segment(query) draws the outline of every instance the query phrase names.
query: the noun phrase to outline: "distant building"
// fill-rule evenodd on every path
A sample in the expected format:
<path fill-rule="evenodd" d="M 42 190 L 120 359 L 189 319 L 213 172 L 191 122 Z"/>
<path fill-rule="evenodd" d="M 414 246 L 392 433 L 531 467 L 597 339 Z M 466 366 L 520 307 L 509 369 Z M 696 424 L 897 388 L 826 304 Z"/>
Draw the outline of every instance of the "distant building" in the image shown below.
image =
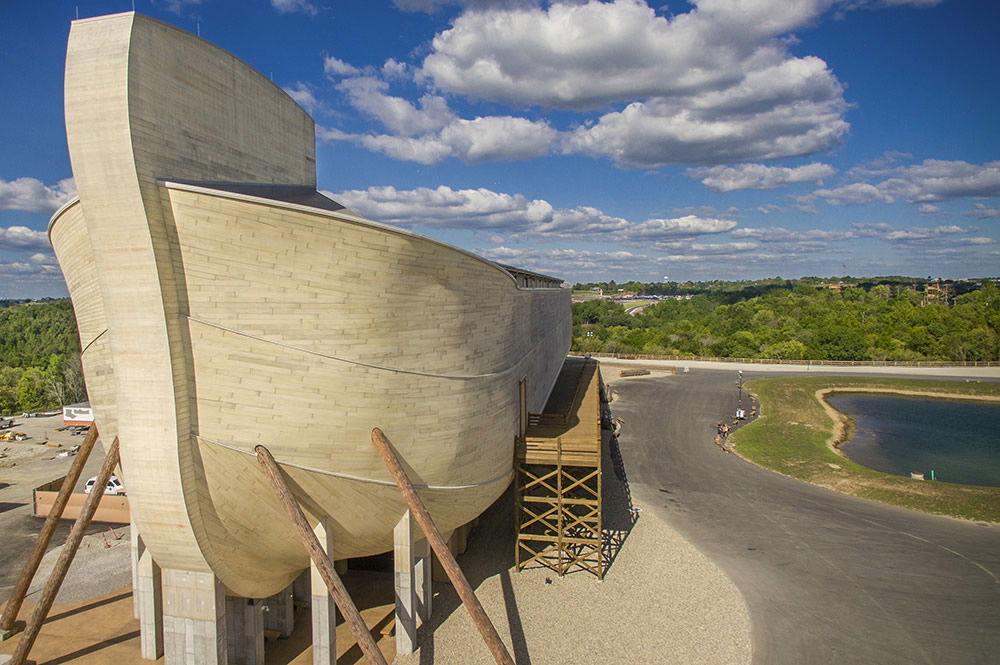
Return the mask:
<path fill-rule="evenodd" d="M 954 298 L 954 288 L 952 284 L 938 279 L 927 283 L 924 290 L 923 305 L 935 303 L 950 304 Z"/>

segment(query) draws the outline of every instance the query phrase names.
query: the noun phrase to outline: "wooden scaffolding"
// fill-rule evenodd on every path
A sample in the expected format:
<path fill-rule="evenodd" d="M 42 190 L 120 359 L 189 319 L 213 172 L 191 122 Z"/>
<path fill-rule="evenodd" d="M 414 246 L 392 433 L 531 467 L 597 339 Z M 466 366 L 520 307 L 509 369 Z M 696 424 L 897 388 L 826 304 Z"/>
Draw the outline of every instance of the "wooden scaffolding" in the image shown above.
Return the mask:
<path fill-rule="evenodd" d="M 603 578 L 606 569 L 602 536 L 602 450 L 600 376 L 597 360 L 581 358 L 567 358 L 543 413 L 530 415 L 526 435 L 516 446 L 516 567 L 519 571 L 534 563 L 553 569 L 561 576 L 576 566 Z"/>

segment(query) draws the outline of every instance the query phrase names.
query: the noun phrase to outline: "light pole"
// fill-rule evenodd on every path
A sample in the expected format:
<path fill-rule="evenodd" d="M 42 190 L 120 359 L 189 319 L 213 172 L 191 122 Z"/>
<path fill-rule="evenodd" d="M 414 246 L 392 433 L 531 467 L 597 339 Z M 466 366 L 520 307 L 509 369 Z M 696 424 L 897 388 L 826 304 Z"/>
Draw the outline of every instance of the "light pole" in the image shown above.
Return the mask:
<path fill-rule="evenodd" d="M 743 412 L 742 407 L 742 399 L 743 377 L 743 371 L 738 369 L 738 380 L 737 384 L 738 390 L 738 406 L 736 414 L 737 419 L 742 419 Z"/>

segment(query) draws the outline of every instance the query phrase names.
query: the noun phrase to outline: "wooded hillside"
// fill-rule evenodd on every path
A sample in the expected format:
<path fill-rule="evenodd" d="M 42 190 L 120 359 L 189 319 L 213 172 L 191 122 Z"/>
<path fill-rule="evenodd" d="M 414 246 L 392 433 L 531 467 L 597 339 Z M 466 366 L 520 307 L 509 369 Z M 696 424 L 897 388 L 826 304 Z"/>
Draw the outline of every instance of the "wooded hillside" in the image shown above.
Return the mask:
<path fill-rule="evenodd" d="M 7 415 L 20 412 L 49 410 L 86 399 L 79 357 L 80 352 L 75 319 L 70 301 L 66 299 L 44 302 L 31 302 L 0 308 L 0 414 Z"/>
<path fill-rule="evenodd" d="M 956 297 L 953 305 L 926 302 L 923 293 L 903 288 L 894 295 L 890 286 L 848 287 L 839 290 L 802 285 L 775 284 L 750 297 L 734 296 L 735 291 L 722 289 L 677 300 L 666 300 L 653 304 L 635 316 L 627 314 L 623 305 L 605 299 L 574 303 L 574 351 L 755 358 L 828 360 L 927 360 L 954 361 L 999 360 L 998 335 L 1000 331 L 1000 291 L 989 281 L 983 287 Z"/>

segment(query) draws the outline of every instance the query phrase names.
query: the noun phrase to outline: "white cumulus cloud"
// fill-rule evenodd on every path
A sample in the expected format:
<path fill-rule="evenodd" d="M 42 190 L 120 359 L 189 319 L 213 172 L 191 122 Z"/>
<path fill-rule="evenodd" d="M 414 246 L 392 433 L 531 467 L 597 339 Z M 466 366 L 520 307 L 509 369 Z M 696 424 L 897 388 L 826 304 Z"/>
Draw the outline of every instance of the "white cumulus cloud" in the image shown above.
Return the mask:
<path fill-rule="evenodd" d="M 605 113 L 595 124 L 578 127 L 565 141 L 565 151 L 607 157 L 626 167 L 658 167 L 666 164 L 766 160 L 802 155 L 831 148 L 847 131 L 842 86 L 819 57 L 793 57 L 780 37 L 818 17 L 827 3 L 762 1 L 736 4 L 701 0 L 690 12 L 665 19 L 641 0 L 618 0 L 612 3 L 592 1 L 463 12 L 449 29 L 437 35 L 419 73 L 438 88 L 456 94 L 522 107 L 530 105 L 584 111 L 625 103 L 623 110 Z"/>
<path fill-rule="evenodd" d="M 431 164 L 453 157 L 467 163 L 527 159 L 542 156 L 548 153 L 558 133 L 543 121 L 532 121 L 524 118 L 505 116 L 488 116 L 470 120 L 455 118 L 440 131 L 413 136 L 385 134 L 350 134 L 338 130 L 321 128 L 318 133 L 322 139 L 350 141 L 400 160 Z M 402 127 L 404 122 L 416 123 L 422 121 L 435 122 L 429 116 L 411 107 L 399 106 L 396 110 L 400 112 L 392 121 Z"/>
<path fill-rule="evenodd" d="M 9 249 L 37 250 L 45 252 L 51 251 L 48 240 L 47 232 L 41 231 L 36 231 L 23 226 L 13 226 L 6 228 L 0 227 L 0 246 Z"/>
<path fill-rule="evenodd" d="M 352 76 L 357 75 L 361 72 L 358 68 L 342 60 L 333 56 L 328 56 L 324 58 L 324 71 L 327 75 L 332 77 L 341 76 Z"/>
<path fill-rule="evenodd" d="M 565 279 L 585 279 L 596 274 L 604 275 L 618 271 L 634 271 L 637 265 L 649 260 L 644 256 L 626 251 L 613 251 L 605 252 L 564 248 L 546 248 L 497 246 L 499 247 L 477 248 L 476 253 L 501 264 L 514 265 L 520 268 L 561 277 Z"/>
<path fill-rule="evenodd" d="M 282 88 L 286 93 L 308 113 L 313 114 L 317 112 L 322 106 L 315 96 L 311 88 L 306 84 L 298 81 L 294 86 Z"/>
<path fill-rule="evenodd" d="M 879 187 L 914 202 L 930 202 L 951 200 L 970 197 L 991 197 L 1000 195 L 1000 160 L 979 165 L 961 161 L 954 161 L 929 159 L 919 164 L 895 170 L 893 177 L 880 183 Z"/>
<path fill-rule="evenodd" d="M 75 185 L 72 178 L 59 181 L 55 186 L 47 186 L 38 179 L 27 177 L 22 177 L 11 181 L 0 180 L 0 210 L 21 210 L 33 212 L 53 212 L 76 195 Z"/>
<path fill-rule="evenodd" d="M 633 102 L 623 110 L 604 114 L 595 125 L 577 128 L 566 140 L 564 152 L 608 157 L 621 166 L 637 168 L 657 168 L 671 164 L 716 163 L 756 160 L 771 160 L 808 155 L 834 147 L 850 127 L 842 118 L 843 100 L 821 101 L 800 100 L 788 103 L 777 103 L 758 112 L 735 111 L 727 114 L 720 109 L 697 108 L 687 100 L 654 99 L 646 102 Z"/>
<path fill-rule="evenodd" d="M 350 190 L 330 195 L 336 200 L 361 214 L 374 220 L 406 226 L 445 227 L 481 229 L 504 229 L 510 231 L 523 231 L 552 217 L 552 205 L 540 200 L 530 200 L 519 194 L 513 195 L 494 192 L 485 188 L 458 190 L 445 186 L 400 190 L 390 186 L 369 188 L 365 190 Z"/>
<path fill-rule="evenodd" d="M 630 227 L 625 234 L 630 240 L 639 241 L 644 239 L 653 240 L 676 237 L 687 237 L 705 234 L 720 233 L 728 231 L 736 227 L 737 223 L 731 220 L 712 218 L 705 218 L 692 215 L 687 215 L 679 218 L 649 219 Z"/>
<path fill-rule="evenodd" d="M 831 189 L 823 189 L 817 190 L 809 197 L 824 199 L 828 204 L 839 205 L 858 205 L 877 202 L 891 203 L 895 200 L 891 195 L 886 193 L 879 187 L 865 183 L 854 183 Z"/>
<path fill-rule="evenodd" d="M 658 246 L 675 240 L 727 232 L 737 225 L 733 220 L 686 215 L 674 218 L 657 218 L 634 222 L 605 213 L 594 207 L 556 208 L 544 200 L 528 198 L 520 194 L 499 193 L 484 188 L 456 190 L 446 186 L 400 190 L 390 185 L 328 194 L 334 199 L 362 215 L 374 220 L 403 226 L 442 227 L 506 232 L 552 238 L 596 239 L 636 246 Z"/>
<path fill-rule="evenodd" d="M 387 94 L 389 83 L 372 77 L 345 78 L 338 86 L 341 90 L 345 91 L 352 105 L 356 108 L 378 119 L 384 126 L 397 135 L 412 136 L 440 130 L 456 118 L 443 97 L 432 95 L 424 95 L 420 101 L 420 109 L 406 99 Z"/>
<path fill-rule="evenodd" d="M 452 148 L 452 153 L 464 161 L 473 163 L 487 161 L 522 159 L 538 157 L 547 154 L 556 136 L 556 132 L 545 121 L 532 121 L 525 118 L 502 116 L 478 117 L 472 120 L 457 120 L 443 129 L 439 137 Z"/>
<path fill-rule="evenodd" d="M 279 13 L 287 13 L 300 12 L 314 17 L 319 11 L 319 7 L 308 0 L 271 0 L 271 4 Z"/>
<path fill-rule="evenodd" d="M 853 175 L 877 176 L 878 182 L 857 182 L 830 189 L 820 189 L 797 199 L 807 205 L 820 198 L 833 205 L 857 205 L 880 202 L 891 203 L 898 200 L 924 204 L 966 198 L 982 198 L 1000 196 L 1000 161 L 977 164 L 961 161 L 928 159 L 918 164 L 906 166 L 896 166 L 875 170 L 857 169 L 851 170 Z M 927 206 L 921 206 L 921 212 L 931 211 Z"/>
<path fill-rule="evenodd" d="M 1000 208 L 979 203 L 975 203 L 972 208 L 962 213 L 964 216 L 983 219 L 1000 217 Z"/>
<path fill-rule="evenodd" d="M 798 167 L 772 167 L 761 164 L 745 164 L 734 166 L 724 166 L 706 167 L 687 169 L 687 175 L 700 181 L 708 188 L 714 191 L 724 192 L 748 189 L 771 189 L 794 183 L 819 181 L 834 174 L 835 170 L 832 166 L 820 163 L 813 163 Z"/>

